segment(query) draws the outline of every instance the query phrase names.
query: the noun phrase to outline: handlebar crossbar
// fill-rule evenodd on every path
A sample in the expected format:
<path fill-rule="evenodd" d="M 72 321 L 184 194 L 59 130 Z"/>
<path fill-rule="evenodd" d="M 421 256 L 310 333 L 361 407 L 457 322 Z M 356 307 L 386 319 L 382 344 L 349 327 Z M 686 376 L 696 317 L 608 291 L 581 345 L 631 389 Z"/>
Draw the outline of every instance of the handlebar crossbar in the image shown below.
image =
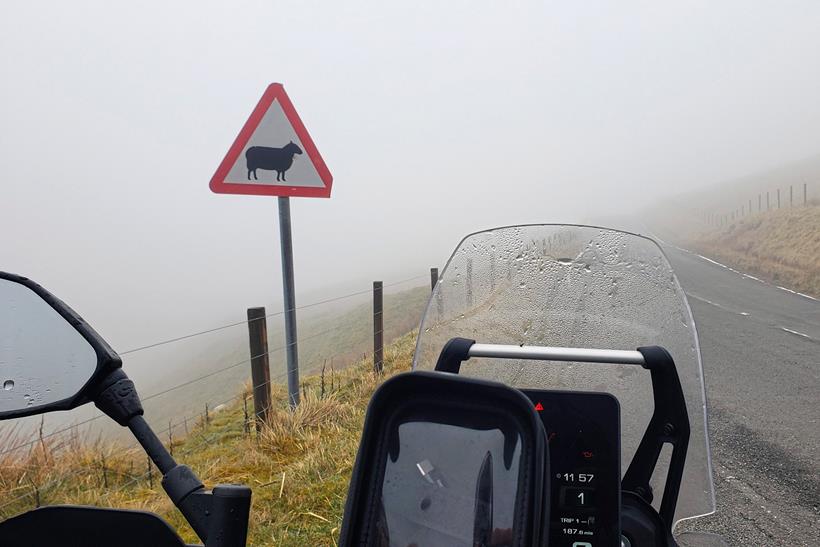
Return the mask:
<path fill-rule="evenodd" d="M 469 357 L 482 357 L 516 359 L 525 359 L 559 361 L 599 363 L 629 364 L 645 366 L 644 355 L 637 351 L 605 349 L 573 348 L 537 346 L 525 346 L 475 343 L 470 346 L 468 353 Z"/>

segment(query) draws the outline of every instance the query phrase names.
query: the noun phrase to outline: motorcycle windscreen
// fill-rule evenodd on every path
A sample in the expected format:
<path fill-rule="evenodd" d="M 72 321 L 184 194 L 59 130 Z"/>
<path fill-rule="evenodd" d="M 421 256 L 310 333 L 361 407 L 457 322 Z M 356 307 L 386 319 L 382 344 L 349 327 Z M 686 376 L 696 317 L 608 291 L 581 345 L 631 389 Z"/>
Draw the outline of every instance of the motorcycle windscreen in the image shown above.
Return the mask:
<path fill-rule="evenodd" d="M 566 225 L 529 225 L 500 228 L 472 234 L 461 241 L 442 272 L 423 317 L 414 360 L 414 369 L 434 369 L 440 349 L 454 336 L 486 343 L 633 350 L 641 346 L 660 345 L 668 350 L 675 361 L 685 397 L 691 426 L 691 437 L 674 522 L 715 512 L 715 503 L 706 426 L 704 385 L 699 345 L 695 325 L 685 295 L 660 247 L 653 241 L 639 235 L 595 227 Z M 460 374 L 497 381 L 519 388 L 584 390 L 615 394 L 622 408 L 622 474 L 627 468 L 650 419 L 654 407 L 650 375 L 645 369 L 632 366 L 484 359 L 471 359 L 463 364 Z M 663 452 L 652 480 L 656 509 L 662 497 L 669 454 Z"/>

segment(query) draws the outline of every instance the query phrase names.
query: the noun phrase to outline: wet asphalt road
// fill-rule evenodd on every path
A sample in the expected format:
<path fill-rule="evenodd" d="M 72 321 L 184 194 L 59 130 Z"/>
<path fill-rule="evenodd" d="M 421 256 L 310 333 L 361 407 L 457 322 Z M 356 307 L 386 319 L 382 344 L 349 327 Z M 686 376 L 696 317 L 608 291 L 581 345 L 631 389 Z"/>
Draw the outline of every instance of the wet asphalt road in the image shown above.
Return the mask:
<path fill-rule="evenodd" d="M 665 250 L 688 296 L 698 329 L 705 372 L 718 509 L 715 515 L 706 518 L 701 527 L 722 535 L 730 545 L 755 546 L 775 545 L 802 546 L 820 546 L 820 455 L 820 302 L 779 288 L 726 268 L 678 248 L 665 244 Z"/>

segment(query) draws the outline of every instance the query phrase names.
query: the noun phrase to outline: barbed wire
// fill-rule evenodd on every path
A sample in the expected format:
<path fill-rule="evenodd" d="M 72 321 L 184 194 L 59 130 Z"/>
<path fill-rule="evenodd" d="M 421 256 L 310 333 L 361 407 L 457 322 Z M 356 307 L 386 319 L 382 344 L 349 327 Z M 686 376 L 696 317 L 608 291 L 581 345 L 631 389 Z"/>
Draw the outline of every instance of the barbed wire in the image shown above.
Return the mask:
<path fill-rule="evenodd" d="M 85 468 L 78 468 L 70 473 L 62 475 L 43 485 L 34 485 L 31 490 L 0 505 L 0 513 L 6 508 L 14 505 L 27 498 L 37 495 L 44 495 L 53 487 L 83 474 L 87 474 L 89 470 Z M 217 439 L 218 435 L 207 436 L 209 431 L 207 421 L 203 420 L 198 432 L 193 438 L 186 436 L 186 445 L 181 452 L 177 453 L 174 458 L 182 458 L 195 452 L 205 445 L 210 443 Z M 112 495 L 140 482 L 145 480 L 156 471 L 151 466 L 151 469 L 114 488 L 106 489 L 102 495 L 109 500 Z M 207 407 L 215 409 L 236 399 L 248 397 L 242 392 L 220 401 L 208 403 Z M 114 452 L 109 453 L 109 456 L 120 456 L 130 451 L 138 452 L 142 450 L 138 443 L 136 446 L 124 447 Z M 287 370 L 275 375 L 265 382 L 253 387 L 262 387 L 281 381 L 287 374 Z M 157 436 L 173 431 L 174 426 L 179 427 L 181 424 L 180 420 L 174 425 L 172 420 L 167 427 L 154 431 Z M 183 417 L 182 422 L 202 417 L 199 411 Z M 153 467 L 153 461 L 148 464 Z M 38 438 L 35 442 L 39 442 Z"/>
<path fill-rule="evenodd" d="M 65 481 L 83 474 L 87 474 L 89 470 L 85 468 L 79 468 L 69 473 L 61 475 L 50 481 L 42 485 L 33 485 L 32 490 L 8 501 L 0 505 L 0 511 L 22 500 L 38 493 L 44 493 L 54 486 Z M 121 455 L 128 451 L 137 449 L 136 445 L 128 448 L 123 448 L 112 453 L 109 455 Z M 154 431 L 157 436 L 167 432 L 170 428 L 166 428 L 162 430 Z"/>
<path fill-rule="evenodd" d="M 270 313 L 262 317 L 240 321 L 168 339 L 123 351 L 118 353 L 122 356 L 188 339 L 238 326 L 245 325 L 251 322 L 278 316 L 283 316 L 286 310 Z M 343 300 L 346 299 L 371 293 L 373 289 L 367 289 L 299 306 L 292 309 L 298 311 Z M 428 277 L 425 275 L 420 275 L 383 285 L 385 287 L 391 287 Z"/>
<path fill-rule="evenodd" d="M 42 485 L 35 485 L 29 491 L 3 503 L 0 507 L 0 513 L 6 508 L 32 496 L 45 494 L 53 487 L 68 480 L 89 473 L 87 468 L 79 468 L 69 473 L 61 475 Z M 203 423 L 197 435 L 190 440 L 195 441 L 193 445 L 189 445 L 189 441 L 186 437 L 186 446 L 183 451 L 174 456 L 176 458 L 191 454 L 209 442 L 213 441 L 216 437 L 208 439 L 203 436 L 208 432 L 207 425 Z M 154 472 L 152 469 L 121 485 L 116 488 L 106 490 L 103 495 L 108 499 L 112 494 L 120 491 L 144 479 Z M 221 401 L 208 403 L 209 408 L 215 408 L 239 398 L 245 398 L 245 393 L 239 393 Z M 109 454 L 109 456 L 120 456 L 130 451 L 141 451 L 142 449 L 137 442 L 137 446 L 124 447 Z M 257 386 L 262 387 L 277 382 L 285 377 L 288 372 L 283 372 L 274 376 L 267 381 Z M 173 430 L 174 425 L 172 420 L 167 427 L 153 431 L 158 437 Z M 183 417 L 183 421 L 193 420 L 202 416 L 199 411 Z M 179 420 L 175 426 L 179 427 Z M 35 443 L 40 442 L 38 437 Z M 153 461 L 149 465 L 153 465 Z"/>
<path fill-rule="evenodd" d="M 61 475 L 43 485 L 34 485 L 31 490 L 0 505 L 0 511 L 36 494 L 42 495 L 49 491 L 52 487 L 83 474 L 88 473 L 88 469 L 80 468 L 70 473 Z M 186 446 L 182 453 L 178 453 L 175 457 L 181 457 L 193 453 L 204 445 L 212 441 L 217 437 L 206 438 L 207 426 L 204 422 L 195 437 L 191 438 L 186 436 Z M 154 431 L 158 437 L 169 432 L 173 432 L 174 426 L 179 427 L 184 422 L 202 417 L 198 410 L 174 424 L 172 419 L 167 427 Z M 148 471 L 114 489 L 107 490 L 104 495 L 108 498 L 114 493 L 122 490 L 148 477 L 154 471 Z M 208 403 L 206 406 L 213 409 L 239 398 L 247 398 L 243 392 L 220 401 Z M 285 378 L 287 370 L 273 376 L 268 380 L 260 384 L 252 386 L 255 388 L 262 387 L 276 383 Z M 141 447 L 132 445 L 109 453 L 109 456 L 120 456 L 130 451 L 140 451 Z M 317 337 L 341 328 L 337 327 L 313 335 L 307 338 Z M 105 415 L 101 414 L 84 422 L 87 423 Z M 40 443 L 40 437 L 25 445 Z M 170 391 L 170 390 L 154 394 L 150 398 L 155 397 Z M 285 347 L 280 347 L 268 352 L 281 351 Z M 78 424 L 64 429 L 63 431 L 74 429 Z M 223 372 L 231 367 L 227 367 L 217 372 Z M 59 432 L 54 432 L 48 435 L 52 436 Z M 250 358 L 242 362 L 249 362 Z M 192 439 L 194 444 L 189 444 Z M 231 366 L 237 366 L 241 363 Z"/>
<path fill-rule="evenodd" d="M 275 353 L 287 349 L 288 343 L 253 357 L 248 358 L 220 369 L 213 371 L 163 390 L 140 398 L 143 402 L 148 401 L 176 390 L 193 384 L 250 362 L 254 359 Z M 37 444 L 43 440 L 91 423 L 105 416 L 104 414 L 100 413 L 81 421 L 38 437 L 32 440 L 1 451 L 0 456 Z M 182 340 L 203 334 L 213 332 L 234 326 L 247 324 L 249 320 L 237 323 L 223 326 L 148 345 L 121 353 L 122 355 Z M 358 295 L 369 294 L 372 290 L 365 290 L 305 305 L 295 309 L 303 309 L 329 303 Z M 316 338 L 340 329 L 342 327 L 335 327 L 318 333 L 298 338 L 295 343 Z M 416 280 L 427 276 L 415 276 L 383 286 L 387 287 L 394 286 Z M 264 316 L 268 317 L 283 314 L 283 311 Z M 374 333 L 379 334 L 384 330 Z"/>

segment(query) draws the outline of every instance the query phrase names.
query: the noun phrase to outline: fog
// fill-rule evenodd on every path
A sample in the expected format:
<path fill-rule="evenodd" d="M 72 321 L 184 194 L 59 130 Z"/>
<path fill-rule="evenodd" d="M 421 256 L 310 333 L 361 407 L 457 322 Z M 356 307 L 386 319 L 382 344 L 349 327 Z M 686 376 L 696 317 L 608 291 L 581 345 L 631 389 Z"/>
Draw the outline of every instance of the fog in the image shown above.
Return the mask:
<path fill-rule="evenodd" d="M 820 141 L 820 5 L 813 1 L 781 3 L 713 2 L 664 3 L 564 2 L 150 2 L 4 3 L 0 11 L 0 185 L 0 269 L 29 275 L 69 302 L 120 351 L 243 318 L 248 306 L 265 305 L 278 310 L 281 292 L 276 200 L 267 197 L 214 195 L 208 188 L 210 178 L 269 82 L 282 82 L 335 178 L 331 199 L 292 199 L 297 304 L 365 288 L 372 279 L 390 281 L 425 275 L 430 266 L 441 266 L 462 235 L 478 229 L 511 223 L 585 221 L 616 213 L 635 213 L 663 199 L 816 155 Z"/>

